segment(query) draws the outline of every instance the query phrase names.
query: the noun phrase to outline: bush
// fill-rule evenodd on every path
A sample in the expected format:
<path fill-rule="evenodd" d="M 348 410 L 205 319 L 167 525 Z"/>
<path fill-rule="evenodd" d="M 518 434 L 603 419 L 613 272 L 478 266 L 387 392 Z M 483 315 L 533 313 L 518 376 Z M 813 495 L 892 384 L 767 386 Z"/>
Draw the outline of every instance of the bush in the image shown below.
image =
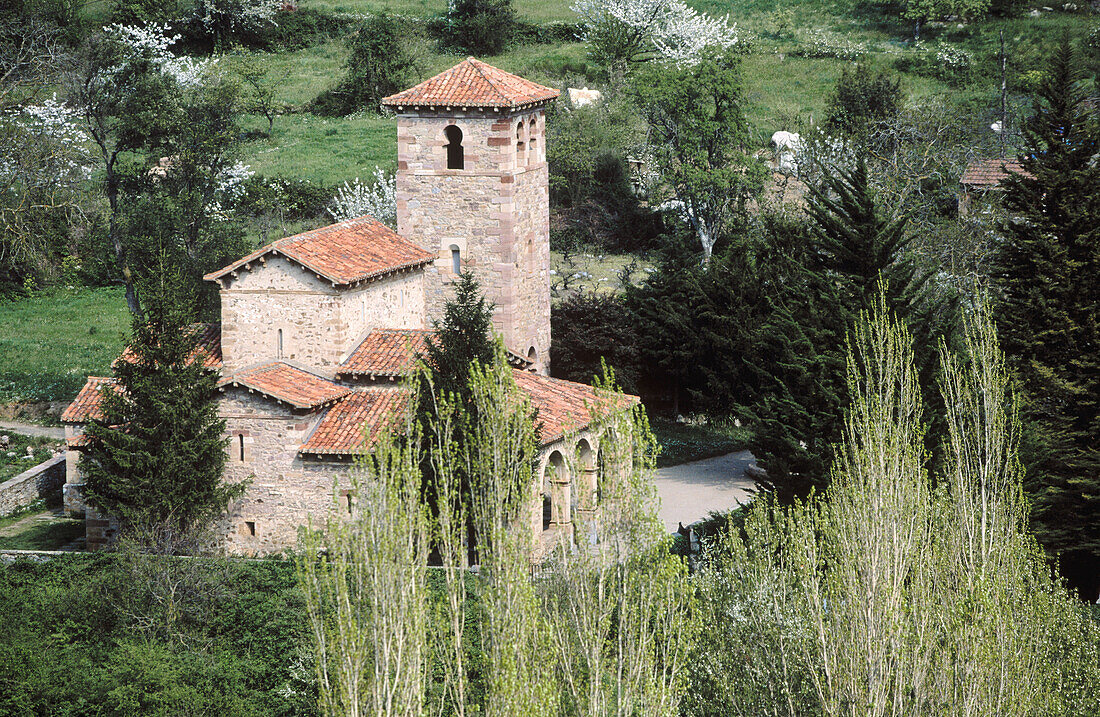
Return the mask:
<path fill-rule="evenodd" d="M 345 66 L 345 76 L 336 87 L 322 92 L 309 106 L 310 111 L 322 115 L 347 115 L 359 110 L 377 111 L 382 98 L 403 89 L 412 77 L 413 61 L 403 43 L 403 32 L 396 19 L 384 12 L 367 17 L 356 33 L 346 39 L 350 54 Z"/>
<path fill-rule="evenodd" d="M 516 29 L 515 14 L 510 0 L 454 0 L 443 19 L 441 29 L 443 49 L 459 51 L 475 55 L 496 55 L 501 53 L 512 40 Z"/>
<path fill-rule="evenodd" d="M 885 72 L 873 72 L 865 64 L 857 64 L 854 69 L 845 68 L 827 104 L 825 123 L 827 128 L 847 135 L 863 133 L 870 124 L 895 117 L 902 103 L 900 80 Z"/>
<path fill-rule="evenodd" d="M 625 392 L 636 392 L 640 366 L 640 357 L 634 330 L 635 320 L 624 301 L 618 295 L 579 292 L 554 306 L 551 315 L 551 330 L 550 365 L 554 376 L 587 384 L 591 383 L 594 377 L 602 374 L 601 362 L 605 362 L 615 370 L 617 380 Z"/>
<path fill-rule="evenodd" d="M 819 29 L 812 29 L 799 39 L 798 46 L 789 54 L 796 56 L 811 58 L 833 58 L 852 61 L 860 60 L 866 53 L 866 49 L 863 44 Z"/>
<path fill-rule="evenodd" d="M 911 53 L 900 58 L 895 63 L 896 69 L 942 80 L 954 85 L 961 85 L 971 78 L 973 66 L 973 58 L 968 52 L 953 45 L 941 43 L 932 46 L 917 44 Z"/>
<path fill-rule="evenodd" d="M 260 175 L 254 175 L 244 182 L 244 190 L 239 206 L 240 212 L 255 217 L 270 214 L 276 214 L 288 220 L 312 219 L 323 215 L 332 195 L 333 189 L 307 179 L 280 177 L 266 178 Z"/>

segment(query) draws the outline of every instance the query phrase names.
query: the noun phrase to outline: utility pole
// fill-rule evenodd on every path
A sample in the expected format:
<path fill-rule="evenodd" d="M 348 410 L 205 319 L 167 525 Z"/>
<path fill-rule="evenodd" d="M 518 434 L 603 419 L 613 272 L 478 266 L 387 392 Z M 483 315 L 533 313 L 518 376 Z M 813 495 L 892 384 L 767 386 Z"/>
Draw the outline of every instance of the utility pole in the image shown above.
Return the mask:
<path fill-rule="evenodd" d="M 1007 117 L 1007 59 L 1005 47 L 1004 33 L 1002 29 L 999 34 L 1000 38 L 1001 87 L 1001 98 L 1000 137 L 1000 158 L 1004 160 L 1006 153 Z"/>

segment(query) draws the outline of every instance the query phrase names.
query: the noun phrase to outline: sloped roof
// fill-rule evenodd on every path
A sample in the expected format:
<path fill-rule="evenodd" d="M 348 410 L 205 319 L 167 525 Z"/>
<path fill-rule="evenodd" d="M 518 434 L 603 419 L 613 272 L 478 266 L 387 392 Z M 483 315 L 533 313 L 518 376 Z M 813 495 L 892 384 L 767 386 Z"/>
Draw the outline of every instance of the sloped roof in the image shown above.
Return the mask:
<path fill-rule="evenodd" d="M 353 284 L 403 269 L 415 267 L 431 262 L 435 257 L 395 232 L 370 215 L 352 219 L 275 241 L 217 271 L 204 275 L 205 280 L 214 281 L 264 262 L 266 255 L 281 255 L 337 286 Z"/>
<path fill-rule="evenodd" d="M 86 423 L 93 420 L 104 420 L 102 403 L 103 399 L 101 389 L 106 386 L 118 391 L 116 379 L 109 377 L 103 377 L 89 376 L 86 382 L 74 400 L 64 410 L 60 419 L 63 423 Z"/>
<path fill-rule="evenodd" d="M 532 405 L 538 410 L 538 421 L 541 425 L 540 441 L 543 446 L 559 439 L 567 432 L 581 429 L 617 410 L 624 408 L 640 400 L 635 396 L 625 395 L 620 398 L 618 406 L 612 405 L 607 397 L 598 395 L 594 388 L 584 384 L 517 370 L 514 375 L 518 387 L 530 397 Z"/>
<path fill-rule="evenodd" d="M 1029 176 L 1017 159 L 1007 159 L 993 158 L 973 160 L 969 163 L 960 181 L 963 185 L 979 187 L 992 187 L 998 185 L 1011 174 L 1021 174 Z"/>
<path fill-rule="evenodd" d="M 340 376 L 398 377 L 410 373 L 415 363 L 416 355 L 424 352 L 430 331 L 410 329 L 376 329 L 370 333 L 341 365 L 335 375 Z"/>
<path fill-rule="evenodd" d="M 370 388 L 355 391 L 343 397 L 329 408 L 314 431 L 299 449 L 299 453 L 314 455 L 350 455 L 372 447 L 389 421 L 410 405 L 410 396 L 405 390 L 391 388 Z"/>
<path fill-rule="evenodd" d="M 223 389 L 228 386 L 242 387 L 255 391 L 299 409 L 313 409 L 335 401 L 349 393 L 351 389 L 340 386 L 329 380 L 298 367 L 284 362 L 274 361 L 243 369 L 219 381 L 218 386 Z"/>
<path fill-rule="evenodd" d="M 220 369 L 222 365 L 221 330 L 220 323 L 195 323 L 188 328 L 198 332 L 196 339 L 196 345 L 187 359 L 188 364 L 200 358 L 203 368 L 214 369 Z M 132 362 L 134 357 L 130 348 L 126 347 L 121 355 L 115 361 L 112 366 L 119 361 Z"/>
<path fill-rule="evenodd" d="M 382 105 L 399 108 L 411 107 L 486 108 L 517 109 L 552 100 L 559 96 L 560 92 L 504 71 L 471 57 L 453 67 L 411 88 L 382 99 Z"/>

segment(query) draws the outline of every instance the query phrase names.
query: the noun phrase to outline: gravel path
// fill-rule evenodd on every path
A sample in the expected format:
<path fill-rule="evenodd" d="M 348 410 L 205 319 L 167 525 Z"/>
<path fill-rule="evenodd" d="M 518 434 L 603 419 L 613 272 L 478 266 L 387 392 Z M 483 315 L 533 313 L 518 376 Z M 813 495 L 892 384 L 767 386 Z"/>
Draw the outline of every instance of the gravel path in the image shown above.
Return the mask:
<path fill-rule="evenodd" d="M 722 456 L 659 469 L 656 475 L 656 483 L 661 502 L 660 517 L 669 531 L 675 531 L 681 521 L 686 526 L 705 517 L 710 511 L 728 509 L 749 501 L 755 483 L 744 475 L 745 468 L 755 465 L 753 455 L 746 450 Z"/>
<path fill-rule="evenodd" d="M 52 427 L 14 422 L 8 422 L 0 421 L 0 432 L 9 431 L 28 436 L 53 438 L 59 440 L 64 440 L 65 436 L 64 427 Z"/>

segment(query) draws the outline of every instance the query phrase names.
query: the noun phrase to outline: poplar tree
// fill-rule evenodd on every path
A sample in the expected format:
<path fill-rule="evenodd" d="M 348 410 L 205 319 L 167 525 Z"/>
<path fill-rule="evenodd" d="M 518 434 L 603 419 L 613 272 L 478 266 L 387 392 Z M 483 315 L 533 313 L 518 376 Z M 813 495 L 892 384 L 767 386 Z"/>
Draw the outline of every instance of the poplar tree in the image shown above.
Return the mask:
<path fill-rule="evenodd" d="M 1100 584 L 1100 363 L 1100 181 L 1100 170 L 1093 159 L 1100 147 L 1096 120 L 1087 113 L 1081 68 L 1067 36 L 1051 58 L 1036 99 L 1033 115 L 1024 128 L 1025 150 L 1019 159 L 1025 173 L 1006 179 L 1005 205 L 1012 217 L 1002 227 L 1005 237 L 995 275 L 1001 290 L 999 324 L 1001 339 L 1023 391 L 1028 432 L 1022 456 L 1029 469 L 1025 486 L 1033 502 L 1033 528 L 1045 549 L 1060 553 L 1065 576 L 1095 600 Z"/>
<path fill-rule="evenodd" d="M 229 501 L 243 493 L 246 484 L 227 484 L 221 479 L 226 458 L 225 422 L 218 415 L 218 376 L 193 359 L 198 331 L 190 323 L 189 302 L 179 300 L 184 279 L 162 263 L 162 271 L 142 286 L 147 306 L 143 317 L 134 317 L 128 352 L 113 365 L 117 389 L 107 388 L 103 392 L 104 419 L 87 424 L 88 446 L 80 462 L 89 502 L 98 509 L 121 520 L 123 529 L 157 542 L 154 547 L 171 552 L 191 549 L 197 536 L 224 512 Z"/>

